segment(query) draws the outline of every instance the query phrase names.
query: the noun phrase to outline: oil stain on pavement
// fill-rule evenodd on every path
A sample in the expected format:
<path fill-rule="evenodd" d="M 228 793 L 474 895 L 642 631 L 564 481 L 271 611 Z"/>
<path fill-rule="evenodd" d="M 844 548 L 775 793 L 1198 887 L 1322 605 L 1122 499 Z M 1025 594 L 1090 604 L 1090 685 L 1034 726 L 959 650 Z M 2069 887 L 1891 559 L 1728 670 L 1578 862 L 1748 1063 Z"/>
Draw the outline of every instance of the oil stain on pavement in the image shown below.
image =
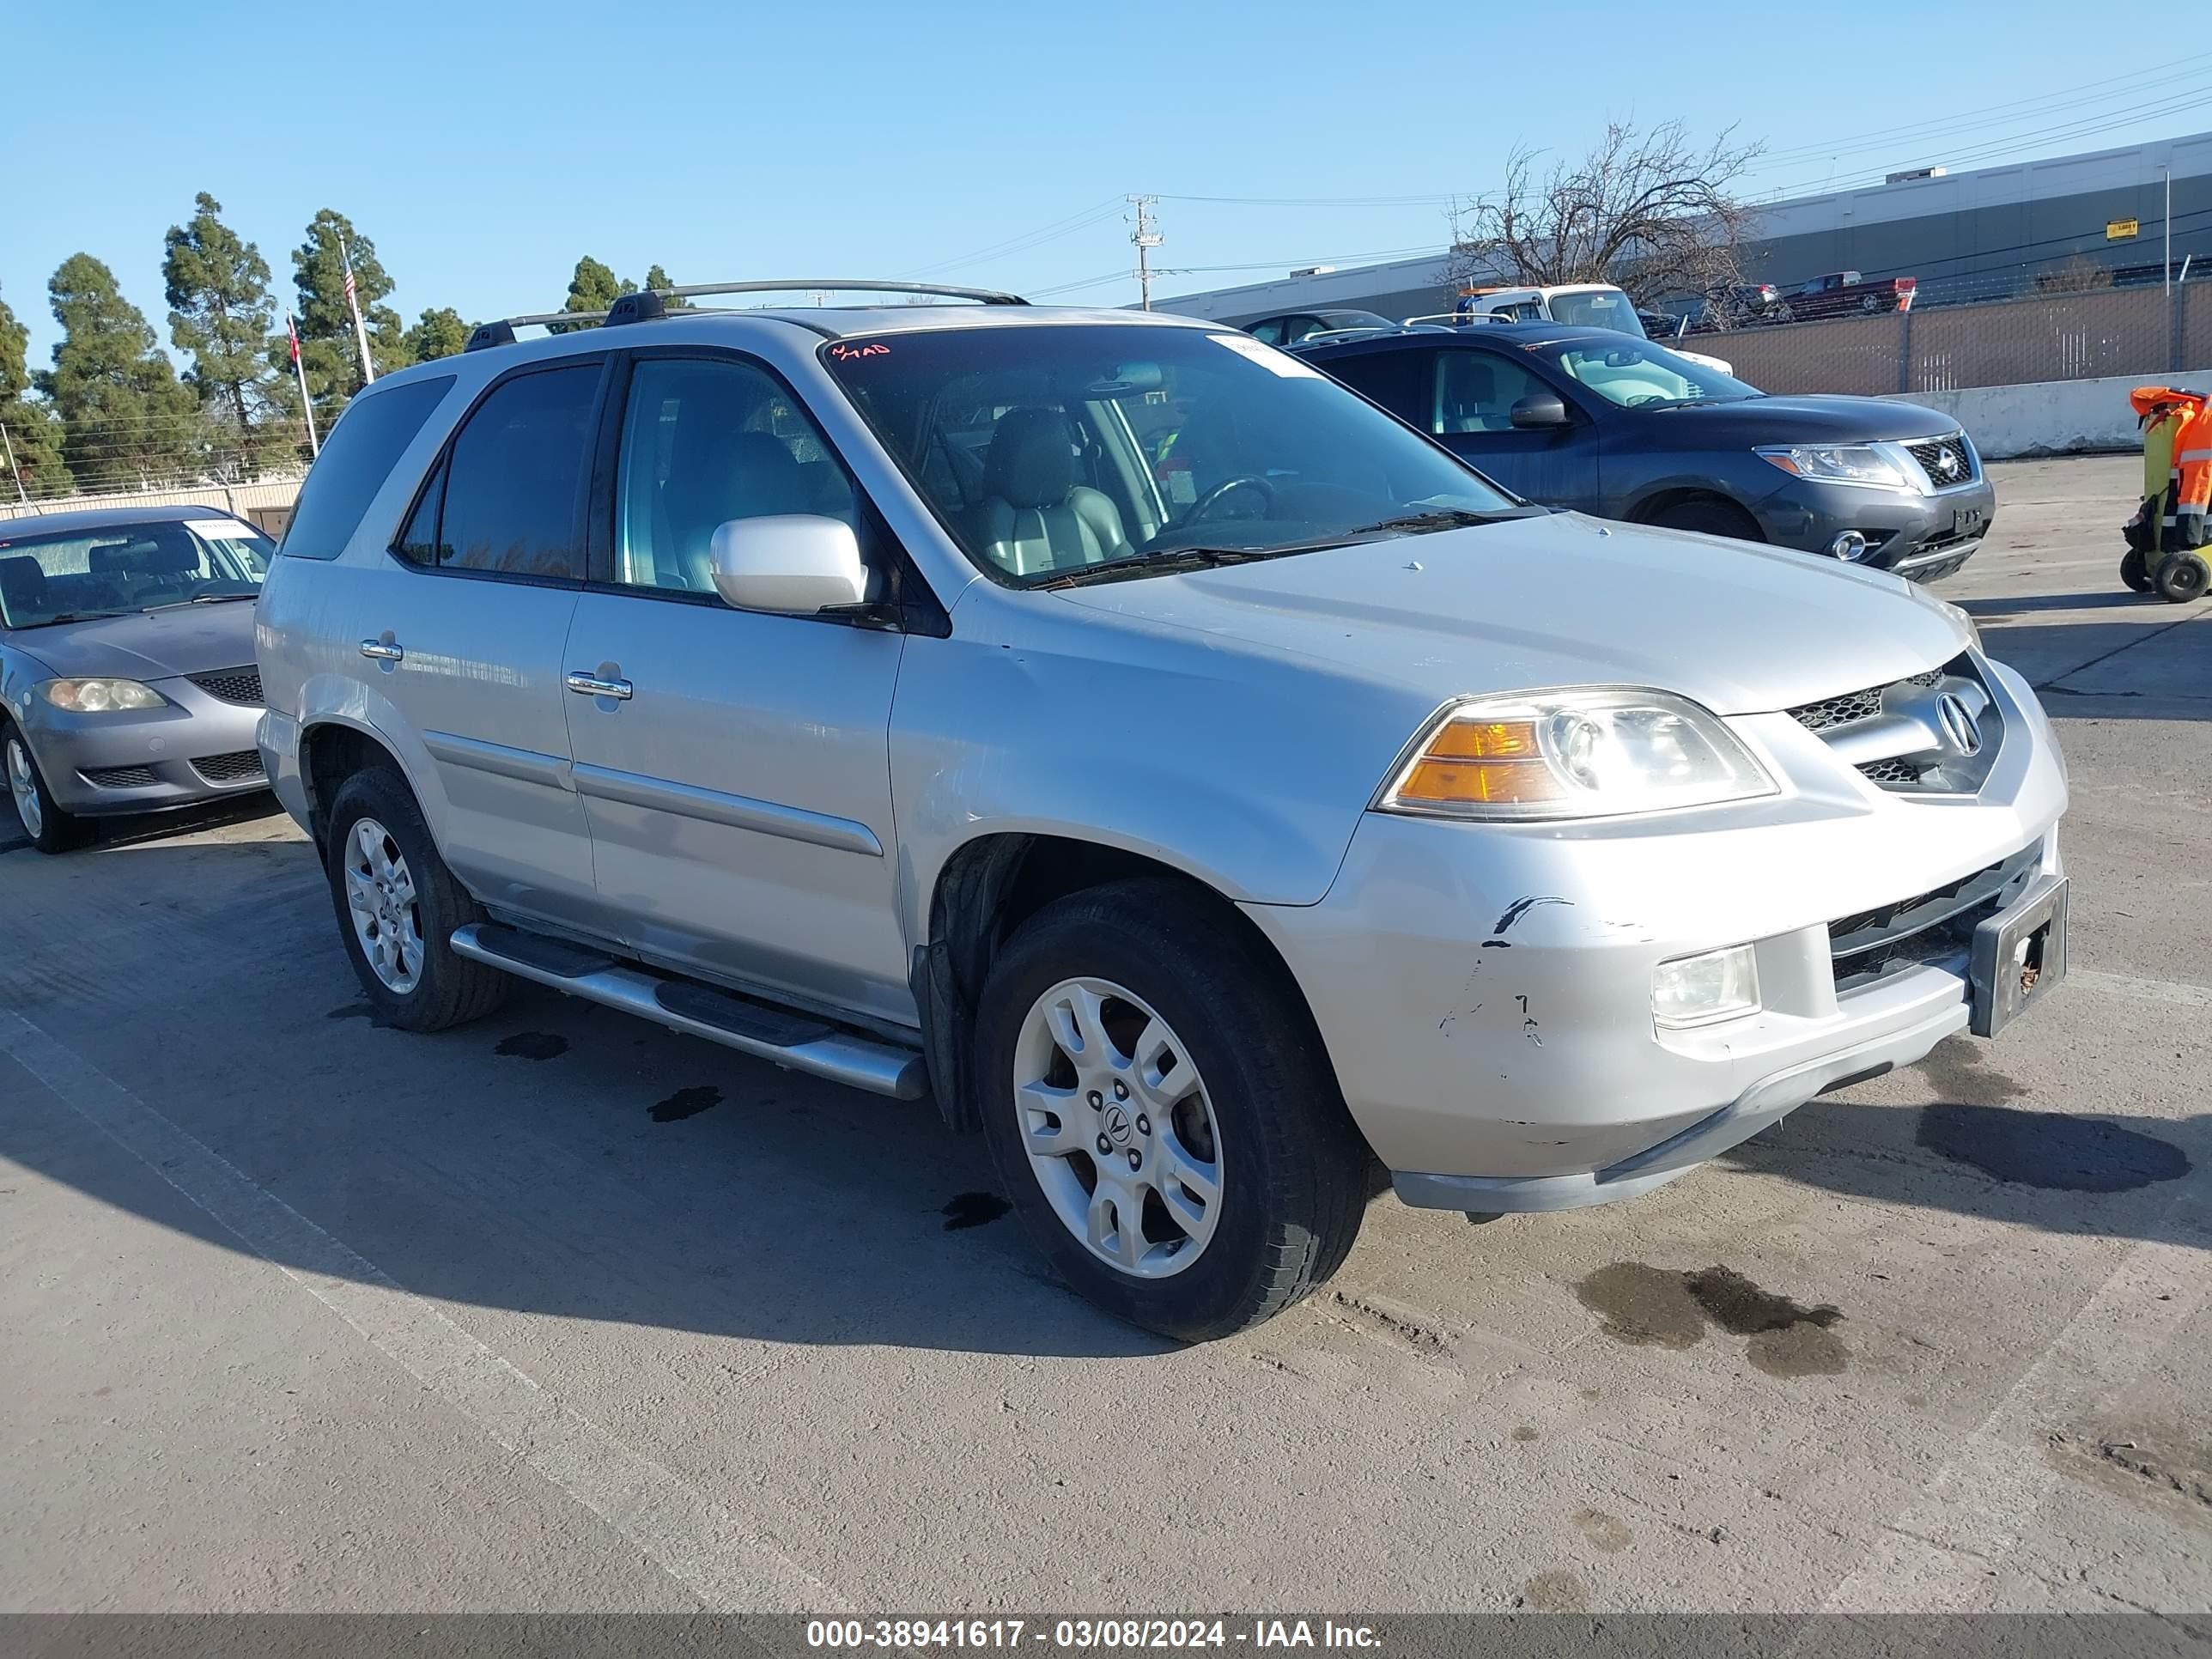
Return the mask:
<path fill-rule="evenodd" d="M 959 1231 L 982 1225 L 1000 1218 L 1008 1213 L 1011 1206 L 1006 1200 L 991 1193 L 978 1191 L 958 1194 L 945 1205 L 940 1212 L 945 1218 L 945 1231 Z"/>
<path fill-rule="evenodd" d="M 1749 1339 L 1746 1358 L 1760 1371 L 1780 1377 L 1839 1374 L 1844 1368 L 1849 1352 L 1832 1328 L 1844 1317 L 1833 1305 L 1808 1307 L 1762 1288 L 1725 1266 L 1685 1272 L 1630 1262 L 1608 1265 L 1590 1273 L 1577 1287 L 1577 1298 L 1598 1317 L 1606 1334 L 1626 1344 L 1684 1350 L 1701 1341 L 1710 1326 Z"/>
<path fill-rule="evenodd" d="M 652 1121 L 663 1123 L 678 1121 L 695 1116 L 720 1103 L 723 1097 L 719 1089 L 709 1085 L 682 1088 L 651 1107 L 649 1114 Z"/>
<path fill-rule="evenodd" d="M 557 1035 L 537 1032 L 525 1032 L 511 1035 L 496 1043 L 495 1053 L 503 1056 L 520 1057 L 535 1060 L 549 1060 L 564 1054 L 568 1047 L 568 1039 Z"/>

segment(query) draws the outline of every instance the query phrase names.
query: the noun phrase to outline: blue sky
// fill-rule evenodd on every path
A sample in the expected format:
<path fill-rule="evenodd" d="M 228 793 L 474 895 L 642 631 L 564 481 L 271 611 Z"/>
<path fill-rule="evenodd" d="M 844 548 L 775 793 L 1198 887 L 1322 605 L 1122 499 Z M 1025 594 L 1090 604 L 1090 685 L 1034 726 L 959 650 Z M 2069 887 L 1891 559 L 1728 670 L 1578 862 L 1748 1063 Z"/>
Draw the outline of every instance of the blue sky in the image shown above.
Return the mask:
<path fill-rule="evenodd" d="M 2184 44 L 2161 88 L 2148 47 L 2180 15 L 2169 5 L 1960 0 L 1898 10 L 1633 5 L 1603 0 L 1530 7 L 1205 3 L 696 5 L 393 0 L 336 9 L 219 0 L 38 6 L 18 0 L 3 21 L 13 163 L 0 177 L 0 294 L 33 328 L 33 366 L 46 366 L 54 336 L 44 283 L 60 260 L 82 249 L 106 260 L 167 341 L 159 270 L 161 233 L 210 190 L 289 292 L 289 251 L 318 208 L 342 210 L 375 241 L 404 316 L 447 304 L 473 318 L 556 306 L 577 255 L 588 252 L 633 277 L 658 260 L 681 283 L 797 273 L 928 276 L 1038 291 L 1127 270 L 1124 191 L 1160 192 L 1166 293 L 1266 279 L 1296 264 L 1420 250 L 1447 240 L 1443 198 L 1488 189 L 1516 140 L 1576 153 L 1614 118 L 1736 124 L 1775 151 L 1755 185 L 1808 190 L 1978 149 L 1995 161 L 2130 143 L 2212 125 L 2212 40 Z M 1116 305 L 1135 297 L 1120 276 L 1062 297 Z M 1298 198 L 1301 206 L 1174 198 Z M 2185 93 L 2189 108 L 2135 119 Z"/>

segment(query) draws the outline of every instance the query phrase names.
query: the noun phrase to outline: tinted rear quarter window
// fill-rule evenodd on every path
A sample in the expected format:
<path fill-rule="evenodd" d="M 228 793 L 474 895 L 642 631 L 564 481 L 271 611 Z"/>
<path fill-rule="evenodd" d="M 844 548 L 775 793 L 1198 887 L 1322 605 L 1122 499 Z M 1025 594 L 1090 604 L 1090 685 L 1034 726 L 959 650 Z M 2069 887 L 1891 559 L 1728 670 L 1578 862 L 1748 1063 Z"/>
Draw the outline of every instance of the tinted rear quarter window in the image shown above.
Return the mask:
<path fill-rule="evenodd" d="M 438 529 L 428 535 L 420 507 L 404 539 L 402 556 L 450 568 L 580 581 L 584 562 L 580 526 L 602 364 L 594 360 L 518 375 L 498 385 L 471 413 L 453 443 L 441 478 L 424 496 L 423 507 L 437 497 Z"/>
<path fill-rule="evenodd" d="M 283 555 L 321 560 L 336 559 L 343 550 L 395 463 L 453 385 L 454 376 L 441 376 L 367 392 L 356 398 L 333 428 L 304 484 L 281 547 Z"/>

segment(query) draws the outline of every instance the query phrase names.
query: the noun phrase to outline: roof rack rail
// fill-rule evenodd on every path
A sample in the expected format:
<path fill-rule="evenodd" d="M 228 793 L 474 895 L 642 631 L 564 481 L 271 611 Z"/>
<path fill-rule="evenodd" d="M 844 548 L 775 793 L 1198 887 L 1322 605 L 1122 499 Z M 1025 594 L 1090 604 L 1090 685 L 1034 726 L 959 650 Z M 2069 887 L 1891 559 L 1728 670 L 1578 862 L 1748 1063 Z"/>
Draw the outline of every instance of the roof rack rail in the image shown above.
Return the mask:
<path fill-rule="evenodd" d="M 472 350 L 514 343 L 516 327 L 562 324 L 599 323 L 607 327 L 658 319 L 670 313 L 666 301 L 737 294 L 788 292 L 902 294 L 973 301 L 986 305 L 1026 306 L 1030 301 L 1012 293 L 958 286 L 891 280 L 801 278 L 686 285 L 638 291 L 618 297 L 608 310 L 521 315 L 479 325 L 471 333 L 465 349 Z"/>

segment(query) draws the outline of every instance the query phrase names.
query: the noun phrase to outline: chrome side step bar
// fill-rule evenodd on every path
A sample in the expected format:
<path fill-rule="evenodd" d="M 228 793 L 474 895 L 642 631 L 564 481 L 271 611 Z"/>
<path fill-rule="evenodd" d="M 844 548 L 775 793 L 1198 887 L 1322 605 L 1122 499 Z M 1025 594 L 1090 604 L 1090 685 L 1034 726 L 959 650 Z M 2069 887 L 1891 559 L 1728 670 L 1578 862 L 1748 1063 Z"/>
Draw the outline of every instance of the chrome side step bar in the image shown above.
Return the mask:
<path fill-rule="evenodd" d="M 495 949 L 495 942 L 515 931 L 493 925 L 470 924 L 455 930 L 450 942 L 456 953 L 507 972 L 798 1071 L 891 1098 L 917 1100 L 929 1092 L 927 1069 L 920 1052 L 730 996 L 694 981 L 655 975 L 634 964 L 611 963 L 586 972 L 565 974 L 550 962 L 536 962 Z M 799 1040 L 780 1042 L 764 1034 L 782 1028 Z M 728 1004 L 728 1013 L 717 1013 L 719 1004 Z M 670 996 L 664 994 L 678 989 L 690 994 Z"/>

